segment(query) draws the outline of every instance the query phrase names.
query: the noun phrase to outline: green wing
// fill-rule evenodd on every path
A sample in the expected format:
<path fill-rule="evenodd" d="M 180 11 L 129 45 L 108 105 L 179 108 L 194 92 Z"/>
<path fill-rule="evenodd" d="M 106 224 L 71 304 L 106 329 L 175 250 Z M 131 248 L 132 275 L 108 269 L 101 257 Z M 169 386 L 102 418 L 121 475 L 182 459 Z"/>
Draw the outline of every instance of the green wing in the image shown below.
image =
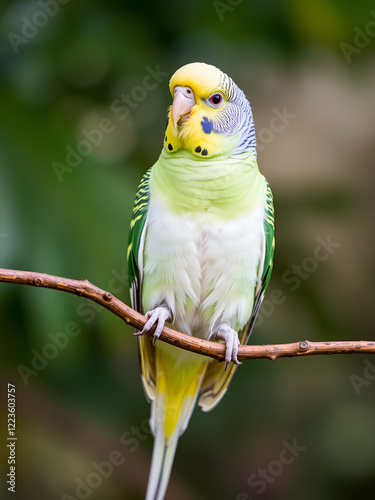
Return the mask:
<path fill-rule="evenodd" d="M 265 247 L 264 251 L 263 266 L 261 278 L 259 281 L 256 291 L 252 315 L 248 324 L 245 328 L 246 334 L 244 338 L 244 343 L 240 338 L 241 344 L 247 344 L 253 328 L 262 302 L 271 277 L 275 245 L 274 228 L 274 209 L 272 192 L 266 179 L 266 200 L 264 224 Z"/>
<path fill-rule="evenodd" d="M 240 343 L 247 344 L 253 328 L 271 276 L 275 244 L 274 233 L 274 210 L 272 193 L 266 179 L 266 198 L 264 224 L 264 239 L 262 253 L 262 259 L 260 263 L 258 274 L 258 284 L 255 292 L 254 303 L 252 313 L 248 322 L 238 334 Z M 235 372 L 237 365 L 231 363 L 226 371 L 223 370 L 222 364 L 216 361 L 211 361 L 207 368 L 206 374 L 201 387 L 201 393 L 199 403 L 203 411 L 208 411 L 214 408 L 224 395 Z"/>
<path fill-rule="evenodd" d="M 133 291 L 133 287 L 139 278 L 140 271 L 139 267 L 140 245 L 146 221 L 150 196 L 149 187 L 149 180 L 151 169 L 149 169 L 143 177 L 138 187 L 135 199 L 129 231 L 128 246 L 127 252 L 129 284 L 132 292 Z M 131 294 L 133 307 L 139 310 L 140 306 L 137 302 L 137 297 L 134 301 L 133 294 Z M 144 251 L 142 247 L 140 251 Z"/>
<path fill-rule="evenodd" d="M 261 291 L 263 296 L 268 286 L 271 275 L 273 264 L 274 251 L 275 247 L 274 226 L 274 213 L 273 198 L 271 190 L 267 181 L 266 182 L 267 191 L 266 194 L 266 204 L 264 225 L 265 239 L 265 243 L 266 245 L 263 272 L 262 277 L 262 284 Z"/>
<path fill-rule="evenodd" d="M 128 271 L 131 299 L 133 308 L 139 312 L 143 313 L 142 308 L 142 286 L 143 264 L 143 252 L 147 218 L 150 196 L 149 181 L 151 170 L 150 168 L 143 177 L 139 185 L 136 195 L 130 224 L 127 254 L 128 266 Z M 137 338 L 142 383 L 147 399 L 154 399 L 155 389 L 155 351 L 152 344 L 152 339 L 150 335 L 145 335 Z"/>

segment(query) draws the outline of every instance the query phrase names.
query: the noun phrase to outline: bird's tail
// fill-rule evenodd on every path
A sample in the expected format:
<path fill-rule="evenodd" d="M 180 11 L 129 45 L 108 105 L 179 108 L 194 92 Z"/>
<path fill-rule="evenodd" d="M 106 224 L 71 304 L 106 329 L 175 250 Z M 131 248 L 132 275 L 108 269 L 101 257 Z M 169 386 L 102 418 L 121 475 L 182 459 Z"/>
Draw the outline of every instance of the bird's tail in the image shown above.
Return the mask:
<path fill-rule="evenodd" d="M 163 500 L 167 489 L 175 453 L 179 438 L 186 428 L 188 424 L 195 405 L 204 373 L 208 362 L 201 357 L 188 352 L 176 360 L 175 355 L 175 348 L 160 342 L 156 347 L 156 367 L 157 379 L 156 384 L 157 394 L 155 399 L 152 403 L 152 410 L 150 422 L 151 428 L 155 438 L 149 479 L 146 496 L 146 500 Z"/>
<path fill-rule="evenodd" d="M 157 432 L 155 438 L 153 451 L 151 468 L 146 495 L 146 500 L 163 500 L 167 489 L 176 449 L 178 442 L 179 435 L 175 433 L 167 442 L 161 432 Z"/>

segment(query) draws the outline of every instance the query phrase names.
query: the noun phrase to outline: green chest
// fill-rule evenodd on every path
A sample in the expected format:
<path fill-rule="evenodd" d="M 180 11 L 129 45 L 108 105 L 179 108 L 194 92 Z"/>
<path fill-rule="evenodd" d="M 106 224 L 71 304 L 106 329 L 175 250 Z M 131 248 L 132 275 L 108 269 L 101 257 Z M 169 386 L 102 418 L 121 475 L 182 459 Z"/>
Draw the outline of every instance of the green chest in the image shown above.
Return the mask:
<path fill-rule="evenodd" d="M 173 155 L 162 152 L 158 161 L 152 169 L 150 180 L 150 194 L 161 201 L 175 215 L 189 214 L 193 217 L 200 217 L 207 214 L 215 219 L 226 220 L 235 219 L 261 207 L 264 202 L 266 187 L 264 178 L 259 172 L 255 157 L 247 153 L 233 157 L 206 159 L 199 159 L 187 153 L 177 153 Z"/>

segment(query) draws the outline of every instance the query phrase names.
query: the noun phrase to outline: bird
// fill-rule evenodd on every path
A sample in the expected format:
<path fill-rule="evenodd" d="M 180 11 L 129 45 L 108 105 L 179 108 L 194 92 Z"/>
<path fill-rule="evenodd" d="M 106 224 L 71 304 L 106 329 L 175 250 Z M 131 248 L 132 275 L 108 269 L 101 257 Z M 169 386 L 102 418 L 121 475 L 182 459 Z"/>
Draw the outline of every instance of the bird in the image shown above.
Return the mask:
<path fill-rule="evenodd" d="M 127 253 L 131 300 L 133 308 L 145 315 L 148 320 L 141 331 L 136 331 L 142 384 L 146 398 L 151 404 L 150 428 L 155 438 L 145 500 L 162 500 L 166 493 L 179 436 L 186 430 L 196 402 L 204 412 L 213 409 L 223 397 L 238 366 L 238 345 L 247 343 L 271 276 L 275 244 L 273 196 L 267 181 L 258 169 L 255 128 L 251 106 L 244 93 L 229 76 L 214 66 L 201 61 L 183 65 L 170 78 L 169 87 L 173 101 L 168 110 L 162 150 L 158 160 L 143 176 L 136 193 L 130 226 Z M 165 324 L 193 337 L 225 343 L 225 363 L 172 346 L 158 339 Z"/>

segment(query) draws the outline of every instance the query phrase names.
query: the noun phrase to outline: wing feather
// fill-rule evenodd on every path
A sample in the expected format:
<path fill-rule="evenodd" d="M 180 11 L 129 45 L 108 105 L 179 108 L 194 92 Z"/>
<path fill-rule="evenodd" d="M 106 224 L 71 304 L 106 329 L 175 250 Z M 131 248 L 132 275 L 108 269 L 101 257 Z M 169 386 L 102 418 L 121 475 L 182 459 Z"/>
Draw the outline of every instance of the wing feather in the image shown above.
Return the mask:
<path fill-rule="evenodd" d="M 143 313 L 142 308 L 142 290 L 143 268 L 143 255 L 145 236 L 147 225 L 147 218 L 150 195 L 149 184 L 151 169 L 149 169 L 143 177 L 139 185 L 136 195 L 130 225 L 127 256 L 128 260 L 128 270 L 131 300 L 133 308 L 139 312 Z M 155 365 L 155 350 L 152 344 L 152 339 L 148 334 L 137 338 L 141 377 L 144 390 L 147 399 L 150 400 L 154 399 L 156 390 Z"/>

